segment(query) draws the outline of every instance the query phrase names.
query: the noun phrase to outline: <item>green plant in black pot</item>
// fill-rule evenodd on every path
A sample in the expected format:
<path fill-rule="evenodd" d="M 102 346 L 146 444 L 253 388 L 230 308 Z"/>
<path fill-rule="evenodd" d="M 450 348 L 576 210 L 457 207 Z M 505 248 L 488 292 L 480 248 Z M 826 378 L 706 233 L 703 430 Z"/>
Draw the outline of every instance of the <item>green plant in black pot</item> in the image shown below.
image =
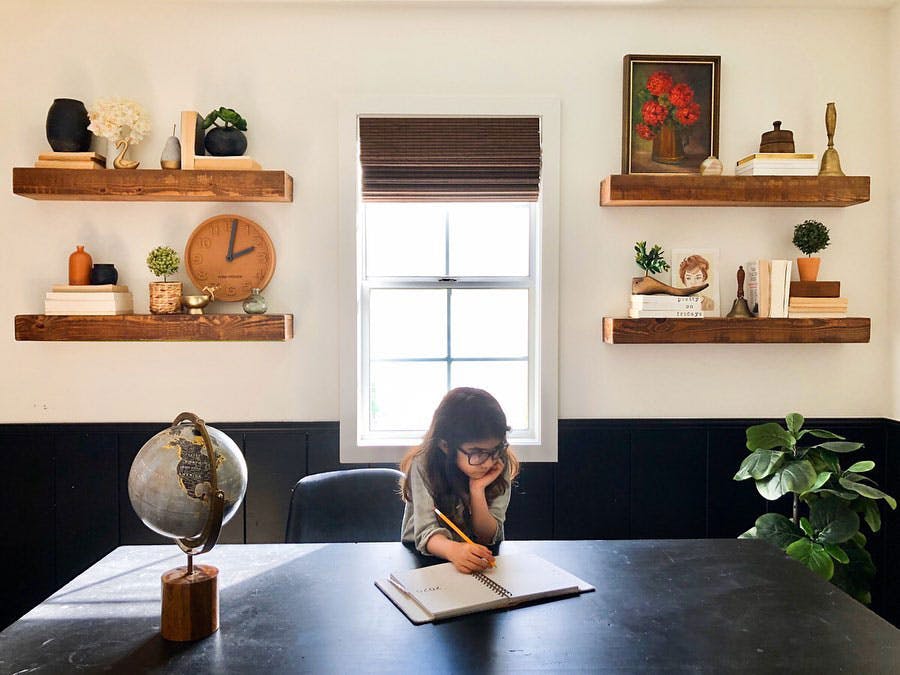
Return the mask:
<path fill-rule="evenodd" d="M 750 452 L 733 478 L 738 481 L 753 479 L 759 493 L 767 500 L 777 500 L 788 494 L 792 495 L 792 518 L 776 513 L 767 513 L 756 519 L 754 527 L 739 536 L 769 541 L 861 602 L 869 604 L 871 600 L 870 587 L 875 574 L 875 566 L 866 548 L 866 537 L 860 530 L 863 520 L 872 532 L 880 530 L 881 518 L 878 500 L 883 499 L 893 509 L 897 508 L 895 499 L 877 488 L 875 482 L 865 475 L 876 466 L 869 460 L 855 462 L 845 469 L 841 467 L 840 456 L 859 450 L 863 445 L 822 429 L 803 429 L 804 417 L 796 412 L 785 417 L 786 428 L 774 422 L 749 427 L 746 431 L 746 445 Z M 804 446 L 799 443 L 807 435 L 825 441 Z M 801 504 L 805 505 L 806 515 L 801 514 Z"/>
<path fill-rule="evenodd" d="M 214 156 L 235 156 L 242 155 L 247 147 L 247 139 L 243 132 L 247 130 L 247 122 L 240 114 L 229 108 L 221 107 L 210 112 L 203 120 L 203 129 L 213 128 L 206 133 L 204 143 L 207 152 Z"/>
<path fill-rule="evenodd" d="M 813 281 L 817 280 L 820 258 L 811 256 L 815 253 L 826 248 L 830 242 L 829 229 L 821 222 L 809 219 L 795 226 L 792 242 L 802 252 L 806 254 L 807 258 L 797 258 L 798 274 L 801 281 Z"/>

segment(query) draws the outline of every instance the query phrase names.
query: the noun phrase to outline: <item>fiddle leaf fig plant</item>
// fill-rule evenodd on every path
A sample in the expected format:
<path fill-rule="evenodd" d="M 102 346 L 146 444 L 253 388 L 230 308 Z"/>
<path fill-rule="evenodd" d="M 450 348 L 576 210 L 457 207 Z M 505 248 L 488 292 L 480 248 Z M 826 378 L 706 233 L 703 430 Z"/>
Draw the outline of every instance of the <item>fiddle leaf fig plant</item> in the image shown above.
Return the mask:
<path fill-rule="evenodd" d="M 746 431 L 746 446 L 750 452 L 733 478 L 738 481 L 753 479 L 759 493 L 771 502 L 790 494 L 792 498 L 792 518 L 776 513 L 766 513 L 757 519 L 754 526 L 742 534 L 740 538 L 763 539 L 775 545 L 822 577 L 865 604 L 871 603 L 871 584 L 876 567 L 866 549 L 866 536 L 860 531 L 863 521 L 871 532 L 877 532 L 882 524 L 878 500 L 884 500 L 892 509 L 896 509 L 896 499 L 876 488 L 876 483 L 865 474 L 875 468 L 875 463 L 869 460 L 857 461 L 844 470 L 839 457 L 861 449 L 863 445 L 822 429 L 803 429 L 804 417 L 796 412 L 785 417 L 785 427 L 773 422 L 749 427 Z M 809 445 L 800 445 L 805 436 L 825 440 Z M 801 516 L 801 504 L 805 505 L 805 514 Z"/>
<path fill-rule="evenodd" d="M 663 251 L 658 244 L 654 245 L 649 251 L 646 248 L 647 241 L 639 241 L 634 245 L 635 257 L 635 261 L 639 267 L 645 271 L 645 276 L 669 270 L 671 268 L 663 256 Z"/>

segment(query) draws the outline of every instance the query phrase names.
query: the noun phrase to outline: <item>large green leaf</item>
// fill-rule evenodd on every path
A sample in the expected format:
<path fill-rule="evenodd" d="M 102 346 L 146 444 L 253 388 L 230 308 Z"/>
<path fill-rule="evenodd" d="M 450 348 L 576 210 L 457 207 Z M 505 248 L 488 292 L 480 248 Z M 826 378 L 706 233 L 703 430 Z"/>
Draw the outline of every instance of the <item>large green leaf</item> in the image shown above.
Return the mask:
<path fill-rule="evenodd" d="M 845 564 L 849 563 L 849 557 L 845 551 L 838 545 L 834 544 L 827 544 L 823 546 L 825 550 L 832 558 L 840 563 Z"/>
<path fill-rule="evenodd" d="M 773 501 L 790 492 L 802 493 L 807 491 L 816 482 L 817 474 L 811 463 L 807 460 L 800 460 L 786 463 L 769 477 L 755 482 L 758 492 L 768 500 Z"/>
<path fill-rule="evenodd" d="M 841 436 L 829 431 L 820 429 L 807 429 L 802 432 L 804 433 L 808 433 L 813 436 L 820 438 L 841 440 L 845 440 L 843 436 Z"/>
<path fill-rule="evenodd" d="M 843 441 L 829 441 L 818 444 L 812 447 L 817 447 L 836 453 L 842 454 L 856 451 L 865 446 L 864 443 Z"/>
<path fill-rule="evenodd" d="M 897 502 L 894 498 L 878 489 L 866 484 L 847 479 L 842 477 L 838 480 L 842 486 L 863 496 L 875 499 L 884 499 L 892 509 L 896 509 Z"/>
<path fill-rule="evenodd" d="M 872 532 L 877 532 L 881 526 L 881 521 L 880 510 L 877 502 L 869 498 L 860 496 L 859 500 L 862 506 L 864 519 Z"/>
<path fill-rule="evenodd" d="M 787 428 L 792 434 L 796 435 L 802 427 L 804 422 L 804 417 L 798 413 L 790 413 L 785 418 Z"/>
<path fill-rule="evenodd" d="M 862 546 L 851 541 L 840 546 L 848 555 L 849 563 L 845 565 L 837 565 L 831 580 L 833 584 L 864 604 L 871 604 L 870 587 L 875 575 L 875 567 L 869 554 Z"/>
<path fill-rule="evenodd" d="M 864 460 L 855 463 L 848 467 L 847 472 L 866 472 L 872 470 L 875 466 L 875 462 L 868 460 Z"/>
<path fill-rule="evenodd" d="M 827 483 L 830 478 L 833 474 L 829 471 L 825 471 L 820 473 L 819 473 L 814 484 L 811 486 L 807 492 L 813 492 L 817 490 Z"/>
<path fill-rule="evenodd" d="M 800 526 L 803 532 L 810 538 L 814 538 L 815 534 L 814 530 L 809 520 L 805 517 L 800 517 Z"/>
<path fill-rule="evenodd" d="M 822 488 L 817 491 L 819 493 L 830 494 L 840 498 L 848 501 L 852 501 L 858 498 L 858 494 L 853 492 L 849 492 L 836 490 L 828 488 Z"/>
<path fill-rule="evenodd" d="M 777 423 L 772 422 L 749 427 L 746 431 L 746 436 L 747 440 L 746 445 L 751 452 L 760 449 L 769 449 L 782 447 L 792 449 L 795 445 L 795 440 L 792 435 Z"/>
<path fill-rule="evenodd" d="M 785 454 L 784 452 L 778 451 L 760 449 L 753 452 L 744 459 L 738 471 L 734 476 L 734 480 L 744 480 L 748 478 L 761 479 L 771 474 L 778 466 Z"/>
<path fill-rule="evenodd" d="M 786 549 L 786 553 L 793 558 L 801 562 L 814 572 L 826 580 L 830 580 L 834 572 L 834 565 L 831 557 L 825 550 L 823 546 L 810 541 L 809 539 L 803 538 L 793 543 Z"/>
<path fill-rule="evenodd" d="M 755 527 L 741 535 L 741 538 L 756 538 L 766 540 L 784 550 L 793 542 L 803 537 L 803 532 L 789 519 L 783 515 L 774 513 L 768 513 L 759 517 L 755 523 Z"/>
<path fill-rule="evenodd" d="M 810 505 L 810 520 L 813 527 L 818 534 L 817 541 L 826 544 L 838 544 L 849 540 L 859 529 L 860 522 L 858 514 L 844 501 L 832 498 L 825 498 L 817 500 Z"/>

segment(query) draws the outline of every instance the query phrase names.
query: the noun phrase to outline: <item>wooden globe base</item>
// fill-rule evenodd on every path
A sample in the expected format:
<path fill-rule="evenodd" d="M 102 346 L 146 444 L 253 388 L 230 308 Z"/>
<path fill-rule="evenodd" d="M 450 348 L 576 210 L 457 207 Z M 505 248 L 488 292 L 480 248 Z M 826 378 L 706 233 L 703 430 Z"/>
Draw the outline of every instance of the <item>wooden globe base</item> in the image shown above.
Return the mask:
<path fill-rule="evenodd" d="M 218 591 L 217 582 L 218 568 L 208 565 L 192 565 L 192 573 L 187 566 L 171 569 L 161 576 L 162 586 L 161 633 L 164 639 L 179 642 L 194 641 L 208 636 L 218 630 L 219 624 Z"/>

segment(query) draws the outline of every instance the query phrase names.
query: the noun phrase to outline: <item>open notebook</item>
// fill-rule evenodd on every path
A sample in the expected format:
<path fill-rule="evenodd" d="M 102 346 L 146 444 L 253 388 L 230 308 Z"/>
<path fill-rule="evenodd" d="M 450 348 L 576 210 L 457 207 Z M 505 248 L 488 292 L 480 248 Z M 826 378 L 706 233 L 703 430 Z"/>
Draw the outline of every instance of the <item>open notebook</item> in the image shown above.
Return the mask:
<path fill-rule="evenodd" d="M 575 594 L 595 590 L 592 585 L 533 554 L 511 554 L 496 557 L 497 566 L 482 573 L 470 574 L 459 573 L 450 562 L 392 574 L 388 579 L 377 580 L 375 584 L 413 623 L 418 624 L 486 610 L 508 608 L 527 601 Z"/>

